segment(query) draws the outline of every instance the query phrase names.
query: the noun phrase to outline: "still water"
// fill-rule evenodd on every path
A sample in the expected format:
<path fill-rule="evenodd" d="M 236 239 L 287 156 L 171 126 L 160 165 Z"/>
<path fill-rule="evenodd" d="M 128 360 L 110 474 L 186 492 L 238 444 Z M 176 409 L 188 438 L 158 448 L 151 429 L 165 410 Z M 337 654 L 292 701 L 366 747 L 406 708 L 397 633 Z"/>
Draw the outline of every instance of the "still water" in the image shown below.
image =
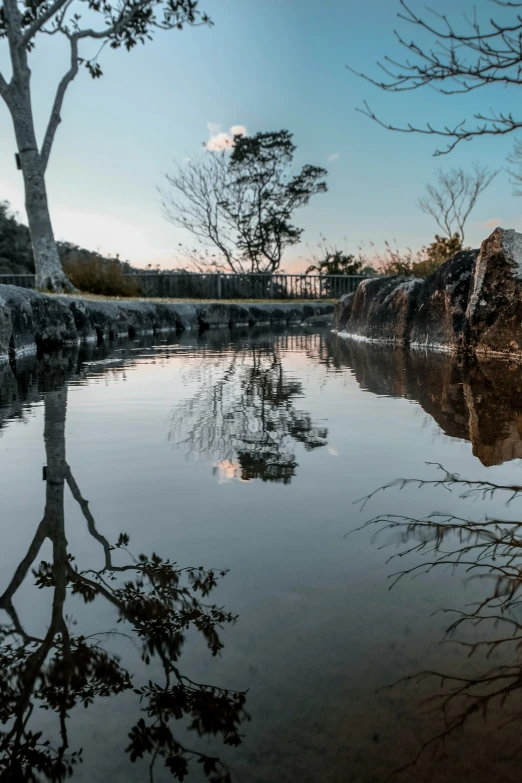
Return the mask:
<path fill-rule="evenodd" d="M 519 777 L 522 624 L 518 603 L 522 466 L 522 366 L 497 361 L 464 366 L 445 354 L 414 352 L 347 341 L 325 332 L 259 332 L 250 330 L 145 340 L 49 356 L 0 367 L 0 459 L 2 527 L 0 554 L 0 780 L 104 781 L 236 780 L 248 783 L 369 783 L 392 779 L 408 781 L 516 781 Z"/>

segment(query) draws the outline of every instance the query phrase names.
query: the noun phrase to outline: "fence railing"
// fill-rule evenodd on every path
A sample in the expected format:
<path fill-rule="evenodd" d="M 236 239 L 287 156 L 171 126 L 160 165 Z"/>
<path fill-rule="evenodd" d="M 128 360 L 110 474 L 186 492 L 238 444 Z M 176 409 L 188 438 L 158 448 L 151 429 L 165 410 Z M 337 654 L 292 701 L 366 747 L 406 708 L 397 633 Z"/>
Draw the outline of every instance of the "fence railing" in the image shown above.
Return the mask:
<path fill-rule="evenodd" d="M 276 274 L 216 274 L 150 272 L 152 273 L 136 273 L 125 276 L 138 280 L 144 296 L 151 297 L 213 299 L 310 299 L 339 298 L 344 294 L 353 292 L 364 276 Z"/>
<path fill-rule="evenodd" d="M 123 275 L 138 282 L 142 295 L 146 297 L 208 299 L 279 299 L 283 300 L 300 299 L 337 299 L 345 294 L 355 291 L 359 283 L 366 276 L 283 274 L 216 274 L 157 272 L 137 272 Z M 35 275 L 16 275 L 0 274 L 0 284 L 6 284 L 29 288 L 35 288 Z"/>
<path fill-rule="evenodd" d="M 20 287 L 29 288 L 34 288 L 35 284 L 35 276 L 31 274 L 0 274 L 0 284 L 7 285 L 12 285 Z"/>

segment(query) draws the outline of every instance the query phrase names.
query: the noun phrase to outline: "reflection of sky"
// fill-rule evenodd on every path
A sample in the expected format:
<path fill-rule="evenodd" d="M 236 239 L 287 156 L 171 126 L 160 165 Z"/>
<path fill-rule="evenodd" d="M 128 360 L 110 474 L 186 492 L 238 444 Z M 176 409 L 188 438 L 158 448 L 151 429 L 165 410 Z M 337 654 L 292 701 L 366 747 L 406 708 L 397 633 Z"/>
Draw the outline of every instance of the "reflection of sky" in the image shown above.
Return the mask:
<path fill-rule="evenodd" d="M 362 241 L 374 241 L 379 247 L 395 238 L 400 245 L 418 247 L 434 234 L 434 224 L 414 203 L 440 163 L 468 165 L 475 158 L 501 168 L 512 143 L 509 137 L 464 145 L 447 160 L 431 158 L 435 144 L 428 138 L 388 133 L 354 111 L 365 99 L 388 120 L 398 122 L 430 120 L 450 124 L 490 105 L 497 109 L 517 105 L 510 90 L 488 90 L 450 99 L 429 90 L 396 96 L 384 95 L 345 70 L 345 63 L 379 74 L 373 63 L 383 54 L 400 55 L 393 38 L 399 0 L 332 0 L 325 6 L 309 0 L 268 0 L 259 4 L 228 0 L 201 4 L 214 18 L 215 27 L 160 34 L 155 42 L 130 53 L 103 51 L 104 78 L 94 81 L 82 72 L 67 97 L 48 173 L 50 199 L 57 237 L 141 263 L 172 265 L 178 243 L 187 238 L 162 220 L 155 189 L 172 159 L 196 154 L 207 137 L 207 122 L 219 123 L 224 130 L 235 124 L 243 124 L 251 131 L 287 128 L 294 132 L 299 162 L 323 165 L 330 170 L 328 194 L 318 197 L 297 219 L 306 230 L 303 242 L 315 244 L 321 232 L 331 241 L 354 248 Z M 35 113 L 41 138 L 52 97 L 51 90 L 66 66 L 67 52 L 53 39 L 40 42 L 32 58 Z M 497 221 L 508 227 L 521 228 L 520 202 L 511 197 L 506 175 L 501 174 L 481 201 L 469 229 L 469 241 L 476 245 Z M 15 145 L 8 114 L 3 105 L 0 109 L 0 198 L 8 198 L 23 213 L 21 177 L 14 164 Z M 454 16 L 463 10 L 502 14 L 486 0 L 438 1 L 436 11 Z M 285 265 L 290 271 L 307 251 L 305 244 L 292 250 Z M 5 67 L 5 43 L 1 44 L 0 67 Z"/>

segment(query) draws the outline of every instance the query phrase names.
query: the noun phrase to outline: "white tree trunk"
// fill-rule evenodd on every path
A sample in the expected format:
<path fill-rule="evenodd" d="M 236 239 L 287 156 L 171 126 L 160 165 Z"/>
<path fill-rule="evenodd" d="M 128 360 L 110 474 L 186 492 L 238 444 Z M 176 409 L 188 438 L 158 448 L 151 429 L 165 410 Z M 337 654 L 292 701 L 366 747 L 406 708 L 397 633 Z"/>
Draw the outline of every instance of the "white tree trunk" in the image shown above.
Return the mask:
<path fill-rule="evenodd" d="M 45 178 L 45 168 L 37 144 L 32 113 L 29 83 L 30 73 L 26 73 L 22 83 L 18 82 L 10 97 L 9 106 L 11 111 L 23 174 L 25 194 L 25 203 L 32 244 L 36 275 L 36 287 L 41 290 L 64 291 L 71 291 L 75 290 L 64 273 L 61 264 L 53 232 L 48 205 Z"/>
<path fill-rule="evenodd" d="M 64 291 L 73 289 L 62 268 L 53 232 L 48 205 L 45 181 L 38 158 L 38 153 L 25 153 L 22 165 L 25 189 L 25 203 L 32 244 L 36 275 L 36 288 L 43 290 Z"/>

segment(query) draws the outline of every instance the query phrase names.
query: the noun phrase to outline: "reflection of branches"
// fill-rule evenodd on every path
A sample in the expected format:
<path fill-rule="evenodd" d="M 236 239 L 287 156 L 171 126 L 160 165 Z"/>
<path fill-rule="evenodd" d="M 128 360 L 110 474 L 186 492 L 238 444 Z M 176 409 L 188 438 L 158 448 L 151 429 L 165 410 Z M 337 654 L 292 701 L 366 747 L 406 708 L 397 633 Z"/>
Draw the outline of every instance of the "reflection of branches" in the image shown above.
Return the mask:
<path fill-rule="evenodd" d="M 175 409 L 171 436 L 177 437 L 176 445 L 183 446 L 200 459 L 221 463 L 238 459 L 242 479 L 260 478 L 265 481 L 290 482 L 297 466 L 294 451 L 295 443 L 302 443 L 307 451 L 326 444 L 327 430 L 313 425 L 309 414 L 295 409 L 295 399 L 303 394 L 301 383 L 285 376 L 279 351 L 270 345 L 251 346 L 234 353 L 218 379 L 203 377 L 198 392 Z"/>
<path fill-rule="evenodd" d="M 478 521 L 435 512 L 422 519 L 386 513 L 368 521 L 362 527 L 377 526 L 374 540 L 387 537 L 386 544 L 395 543 L 401 548 L 388 561 L 410 556 L 420 557 L 421 561 L 391 574 L 392 586 L 405 577 L 429 572 L 439 568 L 464 569 L 468 577 L 480 581 L 486 588 L 485 597 L 460 611 L 451 610 L 455 617 L 447 630 L 448 637 L 468 628 L 480 633 L 479 638 L 454 640 L 472 655 L 481 653 L 487 661 L 494 652 L 502 651 L 509 660 L 477 674 L 454 674 L 436 670 L 429 670 L 403 678 L 398 682 L 433 683 L 439 684 L 439 693 L 426 700 L 425 705 L 443 718 L 443 728 L 422 745 L 416 758 L 393 774 L 415 765 L 428 748 L 439 752 L 448 737 L 466 726 L 473 717 L 480 716 L 485 720 L 500 710 L 511 707 L 510 717 L 500 721 L 500 726 L 522 721 L 520 701 L 522 694 L 522 622 L 519 609 L 522 603 L 522 522 L 489 518 Z M 497 493 L 506 493 L 509 502 L 520 495 L 522 487 L 496 484 L 489 481 L 470 481 L 448 472 L 440 465 L 436 465 L 443 473 L 437 480 L 402 479 L 379 489 L 436 486 L 449 490 L 458 489 L 462 498 L 469 498 L 476 494 L 483 498 L 491 498 Z M 362 500 L 365 504 L 375 492 Z"/>
<path fill-rule="evenodd" d="M 189 718 L 189 727 L 200 735 L 220 735 L 226 744 L 236 745 L 240 742 L 239 725 L 244 716 L 245 695 L 196 682 L 181 673 L 178 663 L 186 634 L 191 628 L 203 635 L 214 656 L 223 648 L 217 630 L 236 619 L 220 607 L 203 602 L 225 573 L 199 568 L 179 568 L 177 564 L 156 555 L 141 555 L 130 564 L 117 565 L 113 559 L 116 551 L 127 551 L 128 537 L 122 534 L 114 547 L 97 531 L 95 521 L 65 459 L 66 391 L 48 393 L 45 400 L 46 504 L 44 516 L 26 554 L 0 599 L 0 607 L 7 612 L 10 622 L 0 626 L 0 720 L 7 728 L 0 733 L 0 778 L 11 781 L 64 780 L 81 758 L 81 752 L 68 753 L 67 718 L 77 703 L 87 707 L 98 697 L 106 697 L 132 690 L 140 697 L 143 715 L 130 730 L 128 752 L 132 761 L 149 756 L 151 781 L 155 764 L 161 758 L 173 777 L 182 781 L 192 760 L 200 761 L 205 775 L 215 781 L 231 781 L 226 766 L 217 758 L 186 747 L 172 734 L 172 721 Z M 86 604 L 101 598 L 118 610 L 119 622 L 129 625 L 140 644 L 145 665 L 155 658 L 161 663 L 165 682 L 134 688 L 131 674 L 121 665 L 119 657 L 104 650 L 99 634 L 73 636 L 65 616 L 65 603 L 68 592 L 81 596 Z M 66 483 L 80 506 L 90 535 L 100 544 L 105 555 L 102 569 L 78 571 L 67 548 L 64 514 L 64 490 Z M 52 609 L 48 630 L 41 640 L 25 631 L 12 604 L 14 596 L 32 567 L 38 588 L 52 589 Z M 57 713 L 61 739 L 58 748 L 29 727 L 35 705 Z M 52 560 L 34 565 L 45 540 L 52 544 Z"/>

